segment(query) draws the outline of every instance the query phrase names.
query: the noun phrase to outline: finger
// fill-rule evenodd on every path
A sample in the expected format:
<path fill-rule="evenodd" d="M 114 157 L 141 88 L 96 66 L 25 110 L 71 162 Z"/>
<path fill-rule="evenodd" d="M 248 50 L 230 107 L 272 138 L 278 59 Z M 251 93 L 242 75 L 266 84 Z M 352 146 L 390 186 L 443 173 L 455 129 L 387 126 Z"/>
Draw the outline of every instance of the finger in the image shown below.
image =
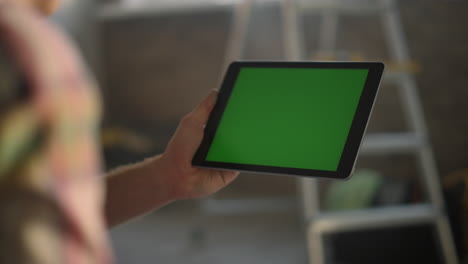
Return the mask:
<path fill-rule="evenodd" d="M 217 170 L 214 171 L 217 177 L 220 177 L 223 183 L 223 185 L 227 185 L 233 181 L 235 179 L 236 179 L 239 174 L 239 172 L 235 171 Z"/>
<path fill-rule="evenodd" d="M 203 124 L 207 122 L 209 116 L 216 102 L 218 93 L 214 90 L 212 90 L 209 94 L 190 114 L 191 117 L 197 121 Z"/>

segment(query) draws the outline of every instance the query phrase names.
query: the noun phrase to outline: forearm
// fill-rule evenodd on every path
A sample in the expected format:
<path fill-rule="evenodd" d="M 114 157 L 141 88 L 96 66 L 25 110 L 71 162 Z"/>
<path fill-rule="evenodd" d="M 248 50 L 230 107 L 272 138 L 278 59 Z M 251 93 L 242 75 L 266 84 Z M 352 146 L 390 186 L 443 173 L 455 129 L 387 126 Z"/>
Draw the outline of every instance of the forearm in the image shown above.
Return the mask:
<path fill-rule="evenodd" d="M 133 165 L 128 165 L 115 170 L 106 176 L 106 183 L 107 187 L 105 203 L 105 215 L 108 226 L 111 227 L 161 207 L 175 200 L 172 189 L 172 185 L 169 181 L 170 177 L 163 177 L 166 175 L 159 175 L 167 172 L 161 160 L 160 155 Z"/>
<path fill-rule="evenodd" d="M 204 128 L 217 97 L 217 93 L 212 91 L 196 108 L 182 119 L 174 135 L 169 142 L 164 154 L 144 161 L 134 165 L 123 167 L 111 173 L 106 177 L 107 187 L 105 210 L 108 226 L 113 226 L 163 206 L 177 199 L 197 198 L 209 195 L 223 188 L 237 177 L 238 172 L 214 170 L 193 167 L 191 161 L 203 138 Z"/>

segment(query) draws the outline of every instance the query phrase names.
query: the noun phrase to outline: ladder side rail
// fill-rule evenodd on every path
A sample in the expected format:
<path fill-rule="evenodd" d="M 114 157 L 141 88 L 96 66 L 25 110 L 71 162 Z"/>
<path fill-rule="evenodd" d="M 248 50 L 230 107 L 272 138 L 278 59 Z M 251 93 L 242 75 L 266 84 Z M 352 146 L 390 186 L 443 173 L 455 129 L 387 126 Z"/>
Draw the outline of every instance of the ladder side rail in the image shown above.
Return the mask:
<path fill-rule="evenodd" d="M 281 6 L 283 13 L 283 34 L 286 59 L 296 61 L 302 59 L 305 53 L 303 44 L 302 31 L 302 24 L 298 15 L 297 5 L 295 0 L 283 0 Z M 300 193 L 300 198 L 304 212 L 305 219 L 308 221 L 319 212 L 317 180 L 308 178 L 300 178 L 298 181 L 298 189 Z"/>
<path fill-rule="evenodd" d="M 451 233 L 449 223 L 444 209 L 443 198 L 440 186 L 437 168 L 429 141 L 427 128 L 421 102 L 416 89 L 416 83 L 413 76 L 407 74 L 400 80 L 401 95 L 405 112 L 411 129 L 421 136 L 424 142 L 418 156 L 418 159 L 430 201 L 433 205 L 437 213 L 436 222 L 437 231 L 439 236 L 443 254 L 446 263 L 458 263 L 455 247 Z M 384 15 L 383 21 L 385 26 L 388 40 L 391 50 L 391 54 L 394 60 L 399 63 L 403 63 L 409 61 L 409 55 L 405 37 L 402 28 L 400 16 L 394 0 L 382 0 L 383 4 L 387 6 L 388 10 Z"/>
<path fill-rule="evenodd" d="M 300 205 L 306 224 L 307 233 L 306 234 L 308 257 L 310 263 L 319 264 L 325 263 L 323 257 L 324 251 L 323 247 L 322 234 L 314 231 L 310 221 L 313 221 L 313 218 L 319 214 L 319 204 L 318 183 L 316 179 L 306 178 L 299 178 L 297 181 L 297 187 Z M 281 4 L 283 27 L 283 44 L 285 51 L 285 56 L 287 60 L 297 61 L 303 59 L 305 55 L 302 26 L 302 22 L 299 16 L 298 6 L 295 0 L 283 0 Z"/>
<path fill-rule="evenodd" d="M 249 26 L 251 18 L 252 6 L 252 0 L 241 0 L 234 8 L 231 20 L 231 30 L 228 38 L 227 45 L 227 50 L 223 66 L 223 71 L 221 75 L 220 73 L 220 78 L 223 78 L 224 72 L 232 61 L 242 59 L 244 55 Z"/>

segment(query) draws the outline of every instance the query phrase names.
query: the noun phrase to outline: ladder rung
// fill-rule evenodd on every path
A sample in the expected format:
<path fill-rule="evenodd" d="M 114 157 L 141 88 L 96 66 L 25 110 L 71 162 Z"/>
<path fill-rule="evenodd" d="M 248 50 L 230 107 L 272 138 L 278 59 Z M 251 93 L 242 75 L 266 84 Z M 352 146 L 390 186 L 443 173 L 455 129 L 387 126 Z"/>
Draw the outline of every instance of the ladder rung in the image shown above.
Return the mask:
<path fill-rule="evenodd" d="M 423 146 L 423 142 L 420 137 L 413 133 L 409 132 L 404 132 L 400 133 L 392 133 L 370 134 L 366 135 L 362 144 L 361 151 L 362 154 L 385 154 L 397 152 L 399 153 L 404 152 L 412 152 L 416 151 Z"/>
<path fill-rule="evenodd" d="M 325 233 L 330 232 L 348 231 L 384 227 L 391 227 L 429 222 L 436 220 L 438 215 L 432 206 L 428 204 L 416 204 L 414 205 L 406 205 L 386 207 L 376 208 L 371 208 L 363 210 L 359 210 L 321 213 L 310 221 L 309 225 L 311 232 Z"/>

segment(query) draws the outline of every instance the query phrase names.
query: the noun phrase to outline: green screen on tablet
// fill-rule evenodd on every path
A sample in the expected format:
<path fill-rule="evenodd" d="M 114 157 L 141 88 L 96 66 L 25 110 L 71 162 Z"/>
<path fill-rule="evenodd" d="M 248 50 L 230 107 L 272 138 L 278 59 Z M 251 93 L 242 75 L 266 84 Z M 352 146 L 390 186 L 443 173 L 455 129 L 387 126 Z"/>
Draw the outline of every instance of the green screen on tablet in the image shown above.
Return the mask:
<path fill-rule="evenodd" d="M 337 168 L 368 73 L 368 69 L 299 69 L 277 68 L 252 68 L 246 67 L 241 69 L 211 145 L 207 154 L 206 160 L 212 161 L 323 170 L 335 171 Z"/>
<path fill-rule="evenodd" d="M 265 168 L 286 168 L 292 170 L 338 172 L 342 159 L 352 128 L 364 130 L 371 110 L 362 112 L 365 122 L 361 122 L 361 128 L 356 128 L 356 118 L 359 105 L 369 103 L 362 96 L 368 80 L 371 67 L 348 67 L 352 64 L 343 65 L 331 64 L 339 67 L 329 67 L 327 63 L 310 67 L 294 67 L 277 65 L 245 64 L 241 63 L 230 78 L 225 81 L 230 82 L 229 90 L 214 111 L 220 112 L 207 130 L 209 140 L 205 140 L 202 160 L 207 163 L 241 165 L 242 169 L 253 166 L 258 169 Z M 373 92 L 371 107 L 375 96 Z M 363 136 L 361 132 L 358 144 Z"/>

